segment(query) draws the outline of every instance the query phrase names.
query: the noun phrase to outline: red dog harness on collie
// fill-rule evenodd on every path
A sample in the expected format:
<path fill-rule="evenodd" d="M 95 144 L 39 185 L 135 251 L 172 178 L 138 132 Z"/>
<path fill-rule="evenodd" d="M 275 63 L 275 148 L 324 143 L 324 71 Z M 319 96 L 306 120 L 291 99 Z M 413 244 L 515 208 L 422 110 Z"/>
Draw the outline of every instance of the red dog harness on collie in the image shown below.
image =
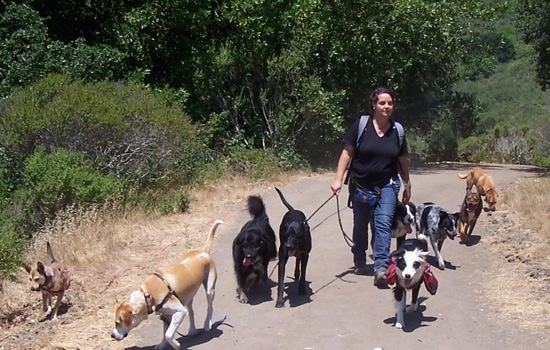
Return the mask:
<path fill-rule="evenodd" d="M 425 268 L 423 275 L 423 281 L 427 290 L 431 295 L 435 295 L 437 291 L 438 287 L 438 281 L 435 275 L 431 270 L 429 262 L 424 262 Z M 387 272 L 386 282 L 388 285 L 392 285 L 396 283 L 397 277 L 395 261 L 392 257 L 392 261 L 388 267 Z"/>

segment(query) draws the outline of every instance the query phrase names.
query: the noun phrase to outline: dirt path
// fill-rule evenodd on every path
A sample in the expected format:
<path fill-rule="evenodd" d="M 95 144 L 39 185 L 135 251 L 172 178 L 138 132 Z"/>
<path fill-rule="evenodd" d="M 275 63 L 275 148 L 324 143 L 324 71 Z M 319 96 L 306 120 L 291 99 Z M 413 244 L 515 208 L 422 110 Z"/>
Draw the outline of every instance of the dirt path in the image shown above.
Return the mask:
<path fill-rule="evenodd" d="M 223 349 L 239 347 L 243 349 L 372 349 L 378 347 L 386 349 L 537 349 L 550 348 L 550 343 L 536 344 L 529 334 L 522 333 L 513 322 L 492 314 L 496 306 L 488 304 L 481 281 L 492 274 L 488 268 L 493 258 L 487 251 L 484 241 L 485 228 L 479 225 L 473 234 L 481 236 L 479 243 L 469 247 L 459 245 L 457 240 L 445 242 L 442 253 L 450 265 L 444 272 L 434 269 L 440 284 L 437 294 L 431 297 L 424 288 L 420 291 L 421 305 L 418 311 L 406 316 L 406 328 L 402 330 L 394 328 L 395 317 L 391 289 L 375 289 L 372 276 L 358 276 L 351 274 L 352 256 L 339 228 L 335 200 L 332 200 L 310 220 L 314 245 L 307 272 L 310 292 L 307 297 L 297 297 L 297 288 L 290 277 L 294 260 L 288 262 L 286 283 L 289 296 L 283 309 L 275 309 L 276 271 L 271 274 L 271 281 L 260 289 L 250 305 L 239 304 L 234 297 L 236 284 L 232 268 L 231 241 L 248 217 L 243 204 L 227 208 L 227 217 L 238 224 L 220 226 L 213 250 L 219 273 L 214 310 L 214 319 L 227 315 L 226 321 L 214 330 L 191 338 L 181 337 L 182 349 Z M 413 202 L 433 201 L 450 210 L 457 211 L 463 197 L 465 182 L 457 178 L 456 170 L 465 171 L 465 166 L 444 165 L 412 169 Z M 309 215 L 329 197 L 332 174 L 305 179 L 281 188 L 289 202 Z M 155 316 L 130 333 L 119 345 L 128 349 L 149 349 L 161 339 L 162 325 Z M 498 187 L 502 188 L 520 178 L 532 175 L 528 167 L 485 167 L 493 176 Z M 276 193 L 272 192 L 263 196 L 272 225 L 276 232 L 285 209 Z M 201 288 L 194 302 L 198 328 L 202 325 L 205 313 L 205 296 Z M 345 197 L 340 196 L 341 215 L 346 233 L 351 234 L 351 211 L 345 207 Z M 185 319 L 179 332 L 186 334 L 188 323 Z M 268 268 L 270 272 L 276 267 L 273 261 Z"/>

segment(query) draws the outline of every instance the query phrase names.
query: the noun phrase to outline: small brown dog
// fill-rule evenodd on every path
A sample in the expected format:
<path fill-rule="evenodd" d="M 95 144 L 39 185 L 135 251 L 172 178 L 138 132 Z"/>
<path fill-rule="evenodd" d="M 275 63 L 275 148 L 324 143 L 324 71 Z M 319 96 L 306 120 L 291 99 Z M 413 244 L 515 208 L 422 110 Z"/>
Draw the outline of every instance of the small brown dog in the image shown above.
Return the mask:
<path fill-rule="evenodd" d="M 188 336 L 198 333 L 195 327 L 194 312 L 192 307 L 193 299 L 202 284 L 206 292 L 207 306 L 207 314 L 204 324 L 204 330 L 209 331 L 213 325 L 212 320 L 213 305 L 217 276 L 215 264 L 210 254 L 212 244 L 217 227 L 221 224 L 222 220 L 217 220 L 211 228 L 205 244 L 203 248 L 190 250 L 180 259 L 167 266 L 159 268 L 144 281 L 138 290 L 132 292 L 128 300 L 121 303 L 117 308 L 115 314 L 115 327 L 110 336 L 118 341 L 126 337 L 132 328 L 136 327 L 151 314 L 155 312 L 160 314 L 164 322 L 163 341 L 155 348 L 162 349 L 168 345 L 175 349 L 180 349 L 180 344 L 175 338 L 176 332 L 187 313 L 189 317 L 189 327 Z"/>
<path fill-rule="evenodd" d="M 471 235 L 475 226 L 477 220 L 481 212 L 482 208 L 482 202 L 480 197 L 478 193 L 471 192 L 467 192 L 464 198 L 460 211 L 458 226 L 457 230 L 460 236 L 461 243 L 466 244 L 468 239 Z"/>
<path fill-rule="evenodd" d="M 484 170 L 478 167 L 474 167 L 470 169 L 467 174 L 456 173 L 460 179 L 466 179 L 466 189 L 469 193 L 474 185 L 475 185 L 477 192 L 480 196 L 485 196 L 485 200 L 488 206 L 488 210 L 495 211 L 498 194 L 495 187 L 492 177 L 485 172 Z"/>
<path fill-rule="evenodd" d="M 47 254 L 51 264 L 50 266 L 44 265 L 42 262 L 38 261 L 36 267 L 32 267 L 28 265 L 24 265 L 25 270 L 29 273 L 29 279 L 31 283 L 31 291 L 42 291 L 42 301 L 43 311 L 47 313 L 47 317 L 51 320 L 55 320 L 57 318 L 58 310 L 65 292 L 70 286 L 70 276 L 68 270 L 55 259 L 49 242 L 47 242 Z M 52 310 L 52 299 L 53 295 L 57 297 L 55 305 Z"/>

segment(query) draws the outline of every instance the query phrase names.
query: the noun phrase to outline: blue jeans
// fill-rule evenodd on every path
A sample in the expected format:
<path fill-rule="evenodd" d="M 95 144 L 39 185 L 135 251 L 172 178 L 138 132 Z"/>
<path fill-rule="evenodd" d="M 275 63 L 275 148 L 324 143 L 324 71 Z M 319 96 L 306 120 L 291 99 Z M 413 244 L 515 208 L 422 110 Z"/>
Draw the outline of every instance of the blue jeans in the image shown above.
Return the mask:
<path fill-rule="evenodd" d="M 353 196 L 353 238 L 354 244 L 351 250 L 353 254 L 355 263 L 361 263 L 366 262 L 366 256 L 368 237 L 368 230 L 369 222 L 373 230 L 374 240 L 373 254 L 374 258 L 374 272 L 382 269 L 386 269 L 390 262 L 391 232 L 391 226 L 397 202 L 398 195 L 401 185 L 400 178 L 393 178 L 390 182 L 380 188 L 381 192 L 380 201 L 373 207 L 365 203 L 358 201 Z"/>

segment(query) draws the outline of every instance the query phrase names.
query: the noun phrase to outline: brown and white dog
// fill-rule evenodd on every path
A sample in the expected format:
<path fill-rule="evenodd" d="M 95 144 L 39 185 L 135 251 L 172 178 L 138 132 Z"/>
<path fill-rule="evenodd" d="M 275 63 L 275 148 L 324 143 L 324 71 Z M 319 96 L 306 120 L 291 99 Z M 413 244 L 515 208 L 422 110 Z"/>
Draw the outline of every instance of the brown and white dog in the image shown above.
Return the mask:
<path fill-rule="evenodd" d="M 488 210 L 495 211 L 495 207 L 497 200 L 498 194 L 495 187 L 492 177 L 488 174 L 482 169 L 478 167 L 474 167 L 470 169 L 467 174 L 456 173 L 460 179 L 466 179 L 466 189 L 469 193 L 474 185 L 475 185 L 477 192 L 480 196 L 485 196 L 485 200 L 488 206 Z"/>
<path fill-rule="evenodd" d="M 478 193 L 470 192 L 466 192 L 460 211 L 458 226 L 457 230 L 460 236 L 461 243 L 465 244 L 472 233 L 480 214 L 482 210 L 482 201 Z"/>
<path fill-rule="evenodd" d="M 47 241 L 47 254 L 51 265 L 46 265 L 39 261 L 37 263 L 36 267 L 32 267 L 28 265 L 24 265 L 25 270 L 29 273 L 29 279 L 31 283 L 31 291 L 42 291 L 42 310 L 48 314 L 45 316 L 51 320 L 56 320 L 60 305 L 65 292 L 70 286 L 70 276 L 68 270 L 61 264 L 54 257 L 50 243 Z M 52 310 L 52 296 L 56 296 L 56 302 Z"/>
<path fill-rule="evenodd" d="M 192 306 L 193 299 L 202 284 L 205 288 L 207 300 L 207 314 L 204 324 L 204 331 L 210 331 L 212 324 L 213 301 L 215 296 L 215 285 L 217 278 L 216 268 L 210 253 L 213 240 L 217 227 L 223 223 L 218 219 L 211 228 L 203 249 L 194 249 L 187 252 L 182 259 L 174 262 L 170 265 L 159 268 L 151 275 L 147 277 L 138 290 L 132 292 L 128 300 L 121 303 L 117 308 L 115 314 L 115 327 L 110 336 L 117 340 L 121 340 L 127 336 L 131 329 L 136 327 L 151 314 L 155 312 L 161 314 L 161 319 L 165 319 L 163 341 L 155 347 L 161 349 L 168 345 L 175 349 L 180 349 L 180 344 L 175 339 L 175 335 L 186 314 L 189 314 L 189 326 L 188 335 L 193 335 L 197 333 L 195 326 L 194 313 Z"/>

